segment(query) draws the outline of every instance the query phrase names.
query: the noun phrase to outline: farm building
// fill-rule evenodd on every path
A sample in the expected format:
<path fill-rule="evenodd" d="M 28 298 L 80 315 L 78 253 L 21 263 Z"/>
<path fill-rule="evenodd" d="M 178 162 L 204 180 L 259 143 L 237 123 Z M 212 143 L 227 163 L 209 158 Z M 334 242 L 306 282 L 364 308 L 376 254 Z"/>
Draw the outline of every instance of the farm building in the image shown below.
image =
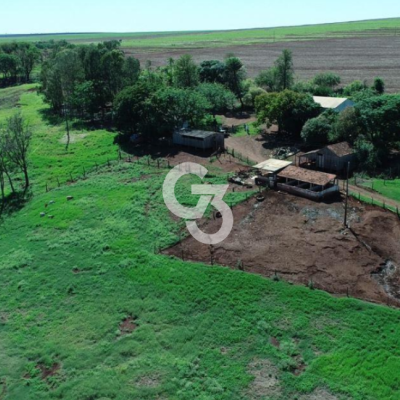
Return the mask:
<path fill-rule="evenodd" d="M 277 174 L 276 187 L 279 190 L 314 200 L 322 200 L 339 192 L 339 187 L 336 175 L 303 169 L 295 166 L 289 166 Z"/>
<path fill-rule="evenodd" d="M 329 145 L 321 149 L 312 151 L 304 154 L 299 157 L 298 165 L 303 168 L 339 173 L 343 174 L 346 172 L 348 163 L 350 162 L 350 169 L 353 169 L 355 165 L 355 154 L 353 149 L 347 141 L 335 144 Z"/>
<path fill-rule="evenodd" d="M 346 109 L 350 107 L 354 106 L 354 102 L 346 98 L 323 97 L 318 96 L 314 96 L 313 98 L 316 103 L 320 104 L 321 107 L 325 109 L 330 109 L 339 112 L 341 112 Z"/>
<path fill-rule="evenodd" d="M 173 135 L 173 143 L 179 145 L 191 147 L 204 150 L 212 149 L 215 150 L 224 150 L 224 134 L 219 132 L 215 132 L 198 130 L 193 130 L 183 129 L 179 131 L 176 131 Z"/>
<path fill-rule="evenodd" d="M 256 184 L 262 186 L 268 186 L 273 187 L 275 184 L 276 174 L 293 163 L 291 161 L 287 161 L 276 159 L 271 158 L 271 159 L 265 161 L 253 167 L 258 172 L 256 180 Z"/>

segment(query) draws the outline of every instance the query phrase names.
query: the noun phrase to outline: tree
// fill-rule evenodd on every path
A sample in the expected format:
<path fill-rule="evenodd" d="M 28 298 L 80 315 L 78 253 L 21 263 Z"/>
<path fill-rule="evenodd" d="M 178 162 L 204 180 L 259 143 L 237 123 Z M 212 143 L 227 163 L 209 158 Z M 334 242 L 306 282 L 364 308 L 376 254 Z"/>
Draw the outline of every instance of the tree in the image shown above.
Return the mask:
<path fill-rule="evenodd" d="M 127 57 L 124 62 L 122 69 L 122 71 L 124 79 L 124 86 L 131 86 L 135 84 L 139 78 L 140 74 L 140 62 L 139 60 L 134 58 L 135 57 Z"/>
<path fill-rule="evenodd" d="M 19 61 L 17 57 L 15 55 L 11 54 L 4 53 L 0 53 L 0 73 L 4 74 L 5 79 L 15 82 L 17 79 L 18 69 L 19 65 Z"/>
<path fill-rule="evenodd" d="M 279 91 L 278 74 L 278 70 L 275 66 L 271 68 L 260 72 L 260 74 L 256 77 L 255 82 L 257 85 L 265 89 L 270 92 Z"/>
<path fill-rule="evenodd" d="M 6 154 L 8 158 L 13 164 L 19 168 L 24 175 L 25 181 L 25 190 L 29 187 L 30 183 L 28 173 L 28 159 L 27 157 L 32 135 L 30 127 L 25 121 L 20 112 L 8 118 L 7 120 L 5 141 L 6 145 Z"/>
<path fill-rule="evenodd" d="M 182 88 L 192 88 L 198 85 L 199 81 L 199 74 L 197 66 L 190 55 L 183 55 L 176 61 L 175 66 L 175 82 L 177 87 Z"/>
<path fill-rule="evenodd" d="M 242 107 L 244 106 L 243 99 L 246 91 L 243 83 L 246 76 L 246 72 L 243 64 L 241 60 L 235 56 L 231 56 L 225 59 L 225 63 L 226 67 L 225 74 L 225 81 L 227 86 L 236 96 L 239 100 Z"/>
<path fill-rule="evenodd" d="M 279 89 L 282 90 L 290 89 L 293 84 L 294 80 L 294 73 L 292 52 L 289 50 L 283 50 L 282 54 L 275 62 L 277 82 Z"/>
<path fill-rule="evenodd" d="M 331 72 L 326 72 L 328 73 L 320 73 L 315 76 L 313 80 L 313 83 L 318 86 L 328 88 L 332 90 L 337 86 L 340 84 L 341 80 L 340 76 L 336 74 Z"/>
<path fill-rule="evenodd" d="M 209 109 L 214 117 L 218 112 L 222 112 L 231 107 L 234 103 L 236 99 L 233 93 L 220 84 L 212 83 L 203 83 L 198 86 L 196 90 L 206 98 L 210 106 Z"/>
<path fill-rule="evenodd" d="M 225 80 L 226 66 L 223 62 L 216 60 L 209 60 L 207 61 L 203 61 L 200 65 L 199 72 L 200 82 L 216 83 L 225 84 Z"/>
<path fill-rule="evenodd" d="M 139 81 L 134 85 L 126 88 L 119 92 L 115 99 L 114 105 L 115 119 L 118 128 L 125 131 L 133 133 L 138 133 L 145 118 L 147 107 L 146 103 L 151 103 L 149 100 L 156 91 L 158 87 L 149 81 L 143 80 L 145 81 Z"/>
<path fill-rule="evenodd" d="M 360 169 L 372 175 L 372 174 L 376 173 L 377 168 L 381 165 L 383 160 L 385 156 L 385 152 L 382 152 L 381 149 L 377 149 L 374 145 L 363 137 L 361 137 L 356 141 L 355 148 L 355 153 L 357 158 L 358 164 Z"/>
<path fill-rule="evenodd" d="M 103 72 L 103 79 L 107 93 L 108 93 L 109 101 L 113 102 L 116 95 L 123 87 L 123 69 L 125 61 L 124 53 L 122 51 L 115 49 L 107 52 L 102 56 L 101 61 L 101 65 Z"/>
<path fill-rule="evenodd" d="M 257 97 L 255 101 L 258 118 L 258 123 L 267 123 L 267 125 L 277 124 L 280 132 L 283 131 L 297 135 L 299 135 L 304 125 L 308 119 L 318 116 L 321 111 L 320 106 L 316 103 L 310 95 L 298 93 L 288 90 L 278 93 L 268 93 Z"/>
<path fill-rule="evenodd" d="M 37 47 L 29 43 L 19 43 L 18 46 L 17 55 L 20 61 L 20 66 L 24 74 L 26 82 L 29 82 L 30 80 L 31 73 L 35 65 L 41 58 L 41 54 Z"/>
<path fill-rule="evenodd" d="M 362 82 L 358 80 L 356 80 L 344 87 L 343 92 L 344 95 L 347 96 L 351 97 L 352 96 L 358 92 L 360 92 L 366 89 L 367 89 L 367 87 L 366 82 Z"/>
<path fill-rule="evenodd" d="M 375 148 L 380 149 L 384 152 L 388 153 L 391 146 L 400 141 L 400 95 L 383 95 L 368 98 L 360 102 L 355 105 L 356 117 L 360 124 L 363 133 L 369 142 L 373 144 Z"/>
<path fill-rule="evenodd" d="M 377 93 L 380 95 L 384 94 L 385 90 L 385 84 L 382 78 L 377 77 L 374 81 L 373 88 L 376 92 Z"/>
<path fill-rule="evenodd" d="M 310 144 L 316 145 L 327 144 L 328 140 L 332 127 L 328 120 L 322 116 L 318 116 L 320 117 L 310 119 L 306 122 L 301 132 L 301 136 L 305 143 Z"/>
<path fill-rule="evenodd" d="M 15 193 L 15 190 L 11 175 L 15 169 L 15 165 L 11 161 L 8 155 L 8 149 L 9 145 L 7 137 L 6 131 L 3 126 L 0 130 L 0 180 L 2 197 L 3 201 L 5 197 L 5 176 L 7 177 L 10 187 L 12 193 Z"/>
<path fill-rule="evenodd" d="M 356 110 L 354 107 L 349 107 L 343 111 L 339 114 L 332 133 L 331 141 L 337 142 L 340 141 L 347 141 L 351 143 L 354 143 L 362 132 L 362 127 L 358 118 Z"/>
<path fill-rule="evenodd" d="M 250 84 L 249 88 L 243 100 L 246 106 L 254 108 L 255 106 L 255 101 L 258 96 L 268 93 L 265 90 L 260 87 L 255 86 L 252 84 Z"/>
<path fill-rule="evenodd" d="M 156 111 L 153 114 L 157 116 L 158 124 L 161 128 L 163 133 L 171 133 L 175 129 L 182 127 L 183 123 L 189 122 L 191 127 L 196 127 L 200 125 L 207 114 L 207 110 L 212 107 L 204 95 L 199 92 L 194 90 L 167 87 L 158 91 L 152 99 L 152 105 Z"/>

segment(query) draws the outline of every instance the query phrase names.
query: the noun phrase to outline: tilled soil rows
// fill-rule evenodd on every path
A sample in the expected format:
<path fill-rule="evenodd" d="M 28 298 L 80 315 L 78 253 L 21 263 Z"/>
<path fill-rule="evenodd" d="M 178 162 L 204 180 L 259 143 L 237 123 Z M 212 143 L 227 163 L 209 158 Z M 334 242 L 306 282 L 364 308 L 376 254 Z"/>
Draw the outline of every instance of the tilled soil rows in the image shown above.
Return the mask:
<path fill-rule="evenodd" d="M 349 213 L 350 229 L 343 229 L 344 207 L 341 199 L 330 204 L 320 203 L 273 191 L 268 191 L 264 202 L 257 202 L 254 198 L 233 208 L 234 220 L 234 228 L 230 235 L 224 242 L 212 247 L 199 243 L 190 236 L 170 249 L 165 250 L 166 254 L 182 257 L 186 260 L 222 265 L 269 277 L 274 277 L 320 289 L 339 295 L 347 295 L 369 301 L 399 305 L 400 294 L 400 220 L 395 214 L 351 200 Z M 212 219 L 198 222 L 204 232 L 213 233 L 219 229 L 222 220 Z"/>
<path fill-rule="evenodd" d="M 293 51 L 295 71 L 298 78 L 303 79 L 310 79 L 319 72 L 330 71 L 338 73 L 342 78 L 342 83 L 346 84 L 357 79 L 362 81 L 366 79 L 371 84 L 375 76 L 379 76 L 385 80 L 387 92 L 395 92 L 400 90 L 399 60 L 400 56 L 400 36 L 377 36 L 375 37 L 326 39 L 307 41 L 290 41 L 286 42 L 236 46 L 217 48 L 208 48 L 146 49 L 124 48 L 126 54 L 133 55 L 141 60 L 143 66 L 148 59 L 155 67 L 165 65 L 169 57 L 177 58 L 183 54 L 191 54 L 198 63 L 205 60 L 217 59 L 222 60 L 228 53 L 232 53 L 241 58 L 246 66 L 249 76 L 254 78 L 261 70 L 271 67 L 275 59 L 279 56 L 283 49 L 289 49 Z"/>

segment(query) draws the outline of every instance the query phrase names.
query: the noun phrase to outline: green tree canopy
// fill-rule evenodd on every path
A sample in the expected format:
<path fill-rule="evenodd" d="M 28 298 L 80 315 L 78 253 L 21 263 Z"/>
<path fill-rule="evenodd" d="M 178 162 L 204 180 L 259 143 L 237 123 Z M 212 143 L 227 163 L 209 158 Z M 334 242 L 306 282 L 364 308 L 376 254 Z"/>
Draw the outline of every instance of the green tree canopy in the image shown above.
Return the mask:
<path fill-rule="evenodd" d="M 197 66 L 190 55 L 183 55 L 176 61 L 175 66 L 175 82 L 177 87 L 182 88 L 192 88 L 196 86 L 199 82 L 199 72 Z"/>
<path fill-rule="evenodd" d="M 244 81 L 246 77 L 246 71 L 244 66 L 242 62 L 239 58 L 234 56 L 231 56 L 225 59 L 226 70 L 225 71 L 225 81 L 227 86 L 236 96 L 240 102 L 242 107 L 244 106 L 243 99 L 246 92 L 246 88 L 244 84 Z"/>
<path fill-rule="evenodd" d="M 209 111 L 215 116 L 219 112 L 223 112 L 227 109 L 233 108 L 236 99 L 233 93 L 220 84 L 214 83 L 203 83 L 198 86 L 196 90 L 206 98 L 210 106 Z"/>
<path fill-rule="evenodd" d="M 278 93 L 268 93 L 257 97 L 255 101 L 258 118 L 258 123 L 267 123 L 267 125 L 278 124 L 279 131 L 283 131 L 297 135 L 299 135 L 304 125 L 308 119 L 318 116 L 321 111 L 320 106 L 316 103 L 310 95 L 295 92 L 288 90 Z"/>

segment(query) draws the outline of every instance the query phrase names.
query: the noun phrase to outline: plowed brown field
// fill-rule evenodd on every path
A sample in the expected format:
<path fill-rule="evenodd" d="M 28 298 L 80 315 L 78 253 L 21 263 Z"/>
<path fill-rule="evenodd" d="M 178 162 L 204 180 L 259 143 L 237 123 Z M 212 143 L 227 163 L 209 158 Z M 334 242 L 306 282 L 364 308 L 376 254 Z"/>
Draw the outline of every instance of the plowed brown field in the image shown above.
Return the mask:
<path fill-rule="evenodd" d="M 164 65 L 169 57 L 177 58 L 183 54 L 191 54 L 197 62 L 213 59 L 223 59 L 227 53 L 234 53 L 243 60 L 250 77 L 254 77 L 263 69 L 270 67 L 283 49 L 289 49 L 293 51 L 296 76 L 301 79 L 309 79 L 319 72 L 332 71 L 339 73 L 342 78 L 342 83 L 346 84 L 357 79 L 362 80 L 366 79 L 371 83 L 375 76 L 381 76 L 385 81 L 389 92 L 400 91 L 400 36 L 377 36 L 364 38 L 346 38 L 305 41 L 298 41 L 237 46 L 232 46 L 220 48 L 174 49 L 144 49 L 138 50 L 130 48 L 124 49 L 127 54 L 131 54 L 140 59 L 143 65 L 148 60 L 152 61 L 153 66 L 159 66 Z"/>

